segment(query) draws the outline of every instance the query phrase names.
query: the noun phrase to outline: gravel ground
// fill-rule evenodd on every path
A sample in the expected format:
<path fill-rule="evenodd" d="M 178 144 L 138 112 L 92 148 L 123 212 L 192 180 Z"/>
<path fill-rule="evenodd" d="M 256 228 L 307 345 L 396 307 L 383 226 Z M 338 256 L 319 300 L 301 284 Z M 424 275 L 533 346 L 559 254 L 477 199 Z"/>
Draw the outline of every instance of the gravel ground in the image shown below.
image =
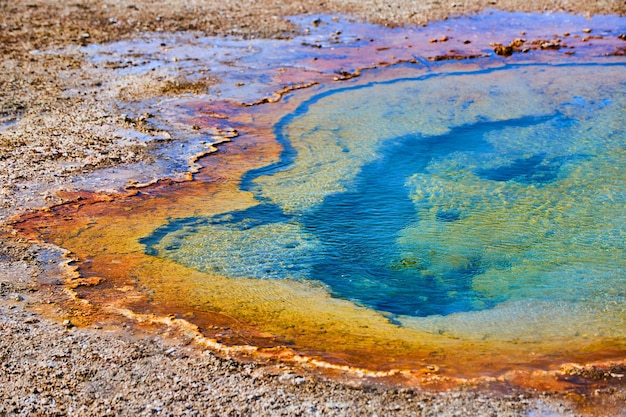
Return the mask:
<path fill-rule="evenodd" d="M 301 375 L 285 367 L 242 363 L 217 357 L 209 351 L 169 344 L 155 336 L 131 337 L 120 331 L 98 332 L 81 329 L 66 330 L 59 324 L 52 324 L 14 304 L 3 303 L 0 333 L 3 340 L 14 340 L 11 344 L 3 343 L 0 349 L 2 364 L 0 371 L 0 415 L 154 415 L 355 415 L 360 412 L 368 415 L 493 416 L 511 416 L 547 412 L 557 415 L 573 415 L 567 407 L 519 395 L 493 398 L 484 393 L 462 392 L 439 394 L 369 387 L 360 388 L 319 380 L 311 376 Z"/>
<path fill-rule="evenodd" d="M 1 223 L 26 209 L 44 207 L 64 200 L 56 191 L 75 189 L 75 181 L 105 167 L 152 162 L 156 139 L 163 133 L 148 129 L 140 118 L 129 118 L 120 102 L 138 96 L 176 96 L 201 90 L 220 79 L 188 80 L 185 74 L 140 80 L 132 78 L 109 89 L 100 88 L 106 80 L 88 70 L 81 45 L 135 38 L 146 32 L 200 31 L 209 35 L 231 34 L 247 38 L 289 38 L 300 30 L 281 17 L 306 13 L 339 13 L 383 25 L 423 24 L 455 15 L 473 13 L 487 8 L 528 11 L 565 11 L 579 13 L 626 13 L 625 1 L 512 0 L 422 1 L 335 0 L 282 2 L 277 0 L 243 1 L 77 0 L 72 2 L 0 0 L 0 168 L 0 415 L 356 415 L 392 415 L 553 416 L 578 414 L 611 415 L 626 403 L 623 389 L 600 394 L 593 409 L 575 408 L 577 396 L 542 393 L 492 393 L 460 389 L 452 392 L 432 393 L 371 386 L 364 382 L 338 383 L 278 364 L 239 363 L 184 342 L 166 329 L 153 328 L 149 333 L 128 324 L 110 322 L 94 328 L 64 326 L 63 319 L 76 303 L 62 288 L 62 267 L 46 258 L 52 249 L 19 240 Z M 151 180 L 131 175 L 118 181 Z M 63 53 L 41 53 L 62 48 Z"/>

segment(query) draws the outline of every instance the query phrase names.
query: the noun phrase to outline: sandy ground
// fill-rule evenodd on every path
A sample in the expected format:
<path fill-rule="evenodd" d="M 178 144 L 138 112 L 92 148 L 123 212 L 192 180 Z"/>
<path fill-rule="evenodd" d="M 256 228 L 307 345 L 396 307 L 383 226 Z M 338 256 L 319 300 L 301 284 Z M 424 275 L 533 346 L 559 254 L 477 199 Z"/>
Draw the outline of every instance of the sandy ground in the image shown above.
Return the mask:
<path fill-rule="evenodd" d="M 528 11 L 565 11 L 585 14 L 626 13 L 626 1 L 513 0 L 419 1 L 338 0 L 281 2 L 277 0 L 209 1 L 115 0 L 103 1 L 0 0 L 0 231 L 6 231 L 2 223 L 26 209 L 43 207 L 62 201 L 59 190 L 73 189 L 76 180 L 104 167 L 151 161 L 153 147 L 137 135 L 155 135 L 144 127 L 142 119 L 126 117 L 118 102 L 152 94 L 172 96 L 203 90 L 220 79 L 189 80 L 183 75 L 133 81 L 103 92 L 101 79 L 84 76 L 85 65 L 80 46 L 136 37 L 145 32 L 201 31 L 209 35 L 231 34 L 247 38 L 288 38 L 301 30 L 281 17 L 309 13 L 339 13 L 383 25 L 423 24 L 455 15 L 472 13 L 488 8 Z M 184 343 L 164 328 L 141 334 L 129 325 L 109 325 L 104 328 L 77 328 L 64 325 L 61 320 L 73 301 L 60 287 L 58 264 L 45 262 L 48 249 L 16 238 L 8 231 L 0 240 L 0 415 L 356 415 L 501 415 L 575 415 L 580 412 L 571 396 L 552 394 L 488 393 L 465 390 L 443 393 L 434 393 L 334 382 L 277 364 L 238 363 Z M 596 400 L 610 409 L 626 400 L 623 391 L 613 391 Z M 61 48 L 60 54 L 40 53 Z M 593 413 L 603 415 L 602 406 Z"/>

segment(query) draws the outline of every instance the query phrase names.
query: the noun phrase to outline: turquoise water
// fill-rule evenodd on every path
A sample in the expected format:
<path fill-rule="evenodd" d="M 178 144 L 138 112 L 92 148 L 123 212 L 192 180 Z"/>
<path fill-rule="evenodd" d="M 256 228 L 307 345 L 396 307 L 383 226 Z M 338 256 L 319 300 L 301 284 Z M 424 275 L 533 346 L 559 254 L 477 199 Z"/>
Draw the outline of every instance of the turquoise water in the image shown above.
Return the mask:
<path fill-rule="evenodd" d="M 492 309 L 507 302 L 528 301 L 609 312 L 614 319 L 623 313 L 626 297 L 626 125 L 626 73 L 624 64 L 550 65 L 527 64 L 464 72 L 444 72 L 328 89 L 309 99 L 275 126 L 275 135 L 285 148 L 279 163 L 246 174 L 240 188 L 253 193 L 259 204 L 244 211 L 226 213 L 210 218 L 175 219 L 143 240 L 147 252 L 201 270 L 238 278 L 305 280 L 326 287 L 331 294 L 394 316 L 432 316 Z"/>

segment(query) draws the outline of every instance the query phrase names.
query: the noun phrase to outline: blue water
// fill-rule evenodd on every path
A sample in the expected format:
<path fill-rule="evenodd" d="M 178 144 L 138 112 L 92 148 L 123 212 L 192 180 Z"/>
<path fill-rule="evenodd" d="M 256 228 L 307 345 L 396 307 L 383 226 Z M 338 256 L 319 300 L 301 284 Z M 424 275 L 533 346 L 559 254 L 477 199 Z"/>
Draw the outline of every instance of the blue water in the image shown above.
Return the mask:
<path fill-rule="evenodd" d="M 487 154 L 495 152 L 492 146 L 483 136 L 508 127 L 522 128 L 548 122 L 552 117 L 528 117 L 523 119 L 494 122 L 483 122 L 456 128 L 446 135 L 429 137 L 413 135 L 396 138 L 386 143 L 384 154 L 379 159 L 365 165 L 356 177 L 349 191 L 328 196 L 322 204 L 304 215 L 301 220 L 305 228 L 320 239 L 324 248 L 321 261 L 314 264 L 310 277 L 325 283 L 339 296 L 363 303 L 375 309 L 396 314 L 422 316 L 472 310 L 472 299 L 481 295 L 471 290 L 472 278 L 482 271 L 480 253 L 468 264 L 444 272 L 438 281 L 420 271 L 419 265 L 406 265 L 398 258 L 397 235 L 417 219 L 416 208 L 409 195 L 410 188 L 405 185 L 408 178 L 418 172 L 423 172 L 431 161 L 458 151 Z M 548 174 L 537 165 L 544 159 L 540 156 L 528 158 L 534 162 L 515 162 L 511 165 L 497 168 L 493 180 L 501 180 L 503 176 L 513 180 L 525 180 L 540 173 L 542 177 Z M 459 212 L 441 211 L 436 214 L 440 222 L 457 221 L 463 214 Z M 487 306 L 492 306 L 500 300 L 487 300 Z"/>
<path fill-rule="evenodd" d="M 209 218 L 175 219 L 143 240 L 147 253 L 234 278 L 299 279 L 324 284 L 333 295 L 392 315 L 427 316 L 488 309 L 509 299 L 531 298 L 567 300 L 622 297 L 624 240 L 624 174 L 623 94 L 617 100 L 606 97 L 607 91 L 624 90 L 623 80 L 606 89 L 580 84 L 575 88 L 565 83 L 558 94 L 545 100 L 540 93 L 528 94 L 529 86 L 550 71 L 557 73 L 543 83 L 548 88 L 572 68 L 531 67 L 510 69 L 520 81 L 519 100 L 509 80 L 497 81 L 506 71 L 437 75 L 326 91 L 306 102 L 275 126 L 275 135 L 285 148 L 279 163 L 246 173 L 241 188 L 254 193 L 259 205 Z M 425 107 L 420 91 L 454 81 L 460 77 L 459 95 L 464 101 L 453 107 L 443 99 Z M 341 113 L 351 98 L 359 99 L 371 89 L 374 101 L 356 104 L 356 112 L 385 114 L 380 120 L 356 129 L 354 118 L 343 121 Z M 396 136 L 370 133 L 371 124 L 385 132 L 404 132 Z M 450 123 L 443 134 L 429 134 L 437 129 L 436 123 Z M 334 166 L 350 174 L 339 180 L 333 176 Z M 380 99 L 380 92 L 399 94 L 401 98 Z M 605 170 L 618 169 L 602 181 Z M 624 69 L 606 68 L 613 75 Z M 585 281 L 585 289 L 577 289 L 577 283 Z M 455 93 L 444 87 L 442 95 Z M 588 67 L 591 73 L 604 68 Z M 464 83 L 466 75 L 475 85 Z M 338 153 L 328 149 L 336 144 Z M 497 91 L 504 88 L 508 97 Z"/>

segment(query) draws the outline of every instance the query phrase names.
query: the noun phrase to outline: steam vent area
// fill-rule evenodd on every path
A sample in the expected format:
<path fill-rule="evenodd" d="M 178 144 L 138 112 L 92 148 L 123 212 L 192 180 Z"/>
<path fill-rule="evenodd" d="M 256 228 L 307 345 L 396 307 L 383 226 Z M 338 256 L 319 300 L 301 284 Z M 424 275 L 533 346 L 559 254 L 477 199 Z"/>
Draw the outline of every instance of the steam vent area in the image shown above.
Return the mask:
<path fill-rule="evenodd" d="M 0 144 L 18 141 L 45 125 L 59 123 L 58 136 L 17 156 L 12 185 L 2 189 L 2 246 L 30 246 L 30 262 L 38 266 L 26 299 L 2 281 L 4 308 L 23 309 L 53 323 L 68 335 L 84 332 L 134 339 L 159 336 L 173 348 L 270 369 L 299 378 L 361 388 L 438 394 L 453 392 L 492 397 L 556 398 L 566 410 L 505 415 L 626 415 L 626 18 L 614 16 L 490 11 L 417 26 L 391 27 L 360 22 L 347 15 L 305 15 L 288 18 L 295 35 L 271 38 L 211 36 L 201 32 L 148 32 L 111 42 L 97 43 L 86 34 L 74 46 L 30 51 L 34 60 L 68 60 L 67 68 L 57 75 L 68 104 L 78 96 L 89 109 L 75 114 L 70 104 L 55 118 L 25 111 L 1 114 Z M 102 148 L 74 156 L 62 144 L 64 136 L 87 133 Z M 19 170 L 19 158 L 35 160 L 45 176 Z M 11 276 L 7 261 L 0 274 Z"/>

